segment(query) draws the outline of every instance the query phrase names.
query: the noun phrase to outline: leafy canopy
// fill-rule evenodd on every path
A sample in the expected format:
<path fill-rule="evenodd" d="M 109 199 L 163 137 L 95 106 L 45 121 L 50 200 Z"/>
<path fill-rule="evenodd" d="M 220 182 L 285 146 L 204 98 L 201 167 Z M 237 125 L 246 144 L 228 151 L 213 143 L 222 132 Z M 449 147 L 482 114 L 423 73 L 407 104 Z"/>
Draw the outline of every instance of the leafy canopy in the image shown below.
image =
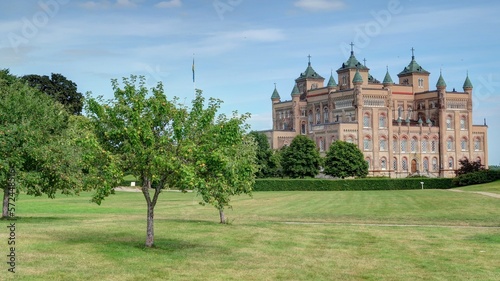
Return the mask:
<path fill-rule="evenodd" d="M 314 177 L 318 174 L 321 162 L 321 158 L 314 141 L 303 135 L 299 135 L 294 138 L 288 148 L 284 149 L 282 156 L 282 163 L 284 175 L 294 178 Z"/>
<path fill-rule="evenodd" d="M 355 144 L 342 141 L 334 141 L 327 152 L 325 161 L 324 172 L 325 174 L 340 178 L 351 177 L 365 177 L 368 173 L 368 165 L 364 158 L 363 154 Z"/>

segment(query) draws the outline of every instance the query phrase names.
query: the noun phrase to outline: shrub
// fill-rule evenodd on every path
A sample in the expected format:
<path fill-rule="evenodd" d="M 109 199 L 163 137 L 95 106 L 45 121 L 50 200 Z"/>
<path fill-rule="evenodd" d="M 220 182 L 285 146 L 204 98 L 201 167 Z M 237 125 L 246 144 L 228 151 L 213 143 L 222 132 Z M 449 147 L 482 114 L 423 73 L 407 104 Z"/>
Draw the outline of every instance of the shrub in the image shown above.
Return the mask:
<path fill-rule="evenodd" d="M 459 187 L 460 186 L 464 186 L 478 184 L 491 182 L 500 179 L 500 171 L 498 170 L 494 170 L 488 169 L 490 170 L 480 170 L 476 172 L 469 173 L 460 175 L 453 179 L 453 186 Z"/>
<path fill-rule="evenodd" d="M 254 186 L 254 191 L 336 191 L 359 190 L 401 190 L 418 189 L 422 188 L 420 182 L 424 182 L 424 189 L 447 189 L 452 187 L 452 179 L 448 178 L 429 178 L 425 179 L 417 178 L 392 179 L 388 178 L 362 178 L 360 179 L 341 179 L 337 180 L 319 179 L 257 179 Z"/>

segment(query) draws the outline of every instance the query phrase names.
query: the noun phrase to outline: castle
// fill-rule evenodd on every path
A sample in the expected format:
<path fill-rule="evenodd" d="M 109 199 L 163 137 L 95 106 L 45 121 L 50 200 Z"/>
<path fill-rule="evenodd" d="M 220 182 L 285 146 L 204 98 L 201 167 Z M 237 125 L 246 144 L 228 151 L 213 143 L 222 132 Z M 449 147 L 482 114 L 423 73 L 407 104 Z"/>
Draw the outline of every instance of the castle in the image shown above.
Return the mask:
<path fill-rule="evenodd" d="M 275 87 L 271 97 L 272 103 L 273 129 L 265 132 L 274 150 L 290 144 L 293 138 L 300 134 L 308 136 L 315 141 L 321 154 L 324 155 L 332 142 L 339 140 L 354 143 L 359 147 L 369 165 L 369 176 L 404 177 L 417 174 L 433 177 L 454 177 L 460 159 L 467 158 L 471 161 L 479 160 L 487 168 L 488 164 L 487 125 L 472 125 L 472 98 L 473 86 L 467 74 L 463 87 L 463 92 L 447 91 L 445 82 L 441 73 L 436 84 L 436 89 L 430 90 L 429 73 L 417 63 L 412 48 L 412 60 L 398 75 L 398 83 L 394 83 L 387 69 L 382 83 L 371 76 L 367 67 L 356 59 L 351 45 L 351 55 L 337 71 L 337 83 L 332 74 L 325 86 L 325 79 L 316 72 L 311 65 L 310 58 L 306 69 L 295 81 L 290 100 L 283 101 Z"/>

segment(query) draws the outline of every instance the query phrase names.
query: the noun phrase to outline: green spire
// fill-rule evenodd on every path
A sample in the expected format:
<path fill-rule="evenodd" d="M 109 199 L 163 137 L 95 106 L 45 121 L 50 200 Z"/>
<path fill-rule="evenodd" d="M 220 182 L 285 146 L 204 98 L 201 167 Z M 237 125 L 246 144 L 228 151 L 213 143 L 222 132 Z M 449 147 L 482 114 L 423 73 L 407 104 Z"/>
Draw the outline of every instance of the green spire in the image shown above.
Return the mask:
<path fill-rule="evenodd" d="M 276 99 L 280 99 L 280 96 L 276 88 L 276 84 L 275 82 L 275 87 L 271 97 L 272 100 Z"/>
<path fill-rule="evenodd" d="M 355 68 L 360 69 L 368 69 L 367 67 L 359 62 L 354 55 L 353 48 L 354 45 L 355 44 L 351 43 L 351 52 L 350 56 L 346 62 L 342 64 L 342 65 L 339 69 L 339 70 L 344 69 L 351 69 Z"/>
<path fill-rule="evenodd" d="M 471 82 L 468 76 L 468 72 L 466 78 L 466 79 L 463 85 L 463 89 L 465 90 L 466 89 L 472 89 L 473 87 Z"/>
<path fill-rule="evenodd" d="M 309 54 L 308 59 L 309 57 L 308 66 L 304 72 L 300 74 L 299 78 L 296 79 L 307 78 L 325 79 L 321 76 L 312 68 L 310 60 L 311 56 Z"/>
<path fill-rule="evenodd" d="M 383 84 L 394 84 L 394 83 L 388 71 L 388 66 L 386 72 L 383 82 Z"/>
<path fill-rule="evenodd" d="M 298 88 L 296 84 L 295 84 L 293 89 L 291 93 L 292 98 L 294 96 L 300 95 L 299 89 Z"/>
<path fill-rule="evenodd" d="M 327 87 L 336 87 L 337 85 L 337 84 L 333 76 L 333 74 L 331 71 L 331 75 L 328 82 Z"/>
<path fill-rule="evenodd" d="M 403 69 L 398 75 L 399 76 L 406 75 L 404 74 L 417 73 L 430 74 L 429 72 L 425 70 L 416 62 L 414 54 L 414 50 L 412 47 L 412 59 L 408 66 Z"/>
<path fill-rule="evenodd" d="M 440 75 L 437 82 L 436 87 L 446 87 L 446 84 L 442 76 L 442 74 L 440 70 Z"/>
<path fill-rule="evenodd" d="M 352 81 L 354 83 L 362 83 L 363 81 L 363 80 L 360 74 L 358 69 L 356 69 L 356 72 Z"/>

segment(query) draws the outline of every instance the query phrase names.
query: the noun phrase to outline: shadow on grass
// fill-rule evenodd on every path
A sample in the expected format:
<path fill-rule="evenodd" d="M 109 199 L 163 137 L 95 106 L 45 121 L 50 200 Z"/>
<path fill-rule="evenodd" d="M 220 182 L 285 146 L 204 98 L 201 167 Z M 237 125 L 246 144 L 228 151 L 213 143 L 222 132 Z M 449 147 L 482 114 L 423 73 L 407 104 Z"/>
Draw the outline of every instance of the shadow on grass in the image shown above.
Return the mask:
<path fill-rule="evenodd" d="M 51 217 L 31 216 L 27 217 L 23 216 L 18 216 L 13 219 L 10 220 L 15 220 L 20 222 L 31 223 L 41 223 L 48 222 L 61 221 L 65 221 L 74 220 L 74 218 L 66 217 L 55 217 L 49 216 Z"/>

